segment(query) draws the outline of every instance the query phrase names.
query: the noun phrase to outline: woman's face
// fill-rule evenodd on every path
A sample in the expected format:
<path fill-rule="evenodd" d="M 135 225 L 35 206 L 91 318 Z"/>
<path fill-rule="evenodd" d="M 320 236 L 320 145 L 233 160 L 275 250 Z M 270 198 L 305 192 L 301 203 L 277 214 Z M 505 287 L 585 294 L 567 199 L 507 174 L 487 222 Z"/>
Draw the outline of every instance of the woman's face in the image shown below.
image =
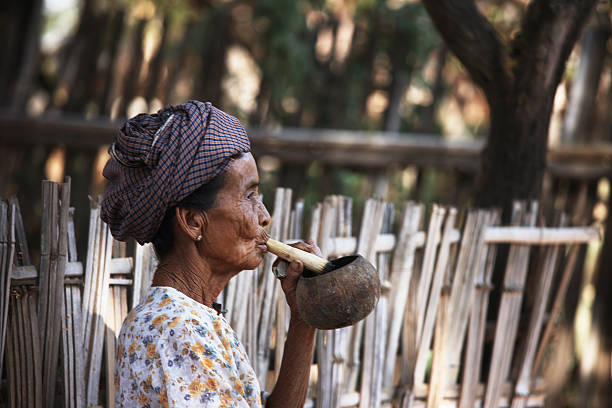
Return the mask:
<path fill-rule="evenodd" d="M 239 158 L 233 160 L 226 172 L 226 185 L 218 192 L 214 208 L 206 211 L 208 221 L 200 248 L 203 256 L 208 260 L 212 267 L 223 267 L 238 271 L 248 269 L 254 269 L 262 260 L 267 248 L 262 238 L 264 227 L 268 225 L 271 217 L 259 197 L 259 180 L 256 163 L 251 153 L 246 153 Z"/>

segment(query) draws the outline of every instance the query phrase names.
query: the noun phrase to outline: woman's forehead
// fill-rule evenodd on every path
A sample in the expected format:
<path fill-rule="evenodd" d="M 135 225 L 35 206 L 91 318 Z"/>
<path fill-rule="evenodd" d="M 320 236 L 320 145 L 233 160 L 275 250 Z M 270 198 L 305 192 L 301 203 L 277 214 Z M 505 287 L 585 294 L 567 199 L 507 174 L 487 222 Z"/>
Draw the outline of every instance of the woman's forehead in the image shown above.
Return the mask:
<path fill-rule="evenodd" d="M 253 184 L 257 184 L 259 181 L 257 166 L 254 158 L 251 153 L 244 153 L 239 158 L 233 159 L 227 171 L 227 182 L 228 186 L 238 187 L 242 189 L 250 187 Z"/>

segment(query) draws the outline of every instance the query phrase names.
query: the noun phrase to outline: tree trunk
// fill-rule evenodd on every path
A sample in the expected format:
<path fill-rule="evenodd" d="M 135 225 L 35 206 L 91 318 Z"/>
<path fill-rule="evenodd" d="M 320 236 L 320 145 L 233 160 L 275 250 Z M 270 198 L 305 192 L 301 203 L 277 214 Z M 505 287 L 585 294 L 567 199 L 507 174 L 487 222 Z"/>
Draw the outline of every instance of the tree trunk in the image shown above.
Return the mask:
<path fill-rule="evenodd" d="M 218 106 L 221 102 L 222 90 L 221 86 L 226 64 L 225 62 L 226 56 L 231 40 L 231 14 L 229 9 L 225 7 L 211 10 L 214 14 L 209 20 L 209 25 L 204 42 L 208 43 L 206 48 L 202 54 L 200 71 L 196 75 L 195 96 L 204 101 L 209 101 Z"/>
<path fill-rule="evenodd" d="M 77 59 L 77 68 L 73 78 L 68 100 L 64 108 L 65 111 L 77 113 L 84 113 L 88 102 L 96 99 L 96 85 L 95 81 L 98 71 L 98 62 L 99 56 L 104 46 L 104 32 L 100 33 L 100 30 L 109 29 L 112 17 L 109 13 L 105 13 L 90 16 L 91 20 L 87 27 L 80 44 L 80 52 L 72 57 Z"/>
<path fill-rule="evenodd" d="M 126 110 L 132 100 L 136 95 L 138 88 L 139 78 L 143 57 L 143 41 L 144 29 L 147 21 L 141 18 L 136 24 L 131 40 L 131 56 L 129 60 L 129 67 L 123 79 L 121 91 L 121 101 L 117 113 L 119 117 L 125 117 L 127 114 Z"/>
<path fill-rule="evenodd" d="M 110 30 L 106 52 L 108 56 L 108 62 L 100 74 L 101 86 L 98 94 L 97 103 L 102 114 L 110 115 L 112 105 L 112 101 L 109 100 L 113 86 L 113 80 L 115 73 L 116 63 L 119 47 L 120 40 L 123 32 L 125 12 L 122 10 L 118 10 L 113 13 L 110 24 Z"/>
<path fill-rule="evenodd" d="M 155 54 L 151 59 L 149 66 L 149 71 L 144 86 L 145 99 L 150 103 L 152 99 L 158 96 L 159 82 L 164 60 L 164 57 L 168 34 L 168 19 L 165 15 L 163 18 L 160 41 Z"/>
<path fill-rule="evenodd" d="M 595 107 L 602 70 L 607 53 L 606 44 L 610 36 L 610 19 L 607 12 L 596 12 L 596 22 L 586 27 L 581 44 L 581 51 L 577 74 L 571 88 L 569 96 L 569 102 L 564 122 L 562 140 L 572 142 L 593 140 L 593 118 L 596 111 Z"/>
<path fill-rule="evenodd" d="M 11 105 L 11 112 L 15 113 L 23 111 L 28 98 L 33 91 L 34 81 L 39 60 L 40 42 L 40 35 L 42 19 L 42 0 L 35 0 L 31 2 L 31 8 L 29 9 L 30 17 L 25 27 L 27 27 L 26 34 L 24 39 L 23 52 L 13 93 Z"/>
<path fill-rule="evenodd" d="M 538 199 L 545 167 L 549 123 L 555 92 L 564 71 L 567 59 L 586 19 L 596 1 L 546 0 L 532 0 L 527 8 L 517 36 L 509 44 L 504 44 L 496 31 L 479 11 L 473 1 L 439 0 L 424 0 L 424 4 L 435 25 L 449 48 L 466 67 L 476 84 L 483 89 L 490 107 L 490 127 L 487 145 L 483 153 L 481 180 L 477 197 L 477 203 L 484 206 L 497 206 L 504 209 L 503 221 L 507 222 L 512 201 L 516 199 Z"/>
<path fill-rule="evenodd" d="M 69 99 L 72 91 L 75 87 L 77 78 L 82 67 L 82 64 L 87 61 L 82 57 L 89 45 L 87 42 L 90 38 L 90 34 L 95 22 L 95 16 L 93 0 L 84 0 L 80 14 L 78 28 L 66 45 L 62 47 L 60 61 L 59 78 L 56 85 L 54 97 L 49 102 L 48 109 L 57 113 L 64 108 Z"/>
<path fill-rule="evenodd" d="M 9 106 L 13 92 L 15 80 L 19 72 L 22 59 L 25 51 L 24 44 L 26 44 L 27 30 L 23 30 L 23 27 L 28 27 L 34 1 L 13 2 L 8 1 L 0 3 L 0 38 L 2 38 L 2 46 L 0 49 L 0 106 Z"/>
<path fill-rule="evenodd" d="M 185 66 L 185 61 L 187 57 L 189 49 L 189 45 L 193 35 L 194 29 L 196 26 L 193 21 L 189 21 L 186 25 L 185 31 L 176 51 L 176 56 L 172 58 L 169 64 L 167 76 L 164 79 L 160 91 L 162 103 L 167 104 L 172 103 L 172 93 L 180 76 L 181 71 Z"/>

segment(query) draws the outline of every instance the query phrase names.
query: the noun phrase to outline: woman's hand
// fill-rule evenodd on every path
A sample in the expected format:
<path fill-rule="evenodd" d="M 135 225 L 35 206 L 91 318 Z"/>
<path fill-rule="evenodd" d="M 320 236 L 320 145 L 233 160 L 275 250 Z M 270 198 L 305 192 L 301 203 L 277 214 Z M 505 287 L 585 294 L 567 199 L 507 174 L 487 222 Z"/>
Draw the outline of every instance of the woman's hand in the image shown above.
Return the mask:
<path fill-rule="evenodd" d="M 298 280 L 303 271 L 303 264 L 299 261 L 288 262 L 279 258 L 273 263 L 273 268 L 280 268 L 281 263 L 285 263 L 285 267 L 288 263 L 286 270 L 286 277 L 279 277 L 280 283 L 291 311 L 291 319 L 301 319 L 298 312 L 296 300 L 296 289 Z M 311 240 L 307 240 L 306 242 L 299 242 L 289 245 L 291 246 L 322 257 L 321 249 Z"/>

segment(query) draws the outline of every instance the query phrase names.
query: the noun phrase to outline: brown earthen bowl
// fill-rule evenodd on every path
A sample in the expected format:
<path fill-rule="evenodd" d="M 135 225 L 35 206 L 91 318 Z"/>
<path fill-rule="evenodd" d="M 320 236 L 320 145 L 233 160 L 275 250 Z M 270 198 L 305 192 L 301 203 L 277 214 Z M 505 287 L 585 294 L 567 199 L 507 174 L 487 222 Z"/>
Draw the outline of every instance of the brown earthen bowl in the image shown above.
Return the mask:
<path fill-rule="evenodd" d="M 298 310 L 301 316 L 308 324 L 319 329 L 334 329 L 352 325 L 364 318 L 374 309 L 378 302 L 380 296 L 381 286 L 377 272 L 373 265 L 360 255 L 352 255 L 331 261 L 333 267 L 331 271 L 318 275 L 306 270 L 298 280 L 296 294 Z"/>

